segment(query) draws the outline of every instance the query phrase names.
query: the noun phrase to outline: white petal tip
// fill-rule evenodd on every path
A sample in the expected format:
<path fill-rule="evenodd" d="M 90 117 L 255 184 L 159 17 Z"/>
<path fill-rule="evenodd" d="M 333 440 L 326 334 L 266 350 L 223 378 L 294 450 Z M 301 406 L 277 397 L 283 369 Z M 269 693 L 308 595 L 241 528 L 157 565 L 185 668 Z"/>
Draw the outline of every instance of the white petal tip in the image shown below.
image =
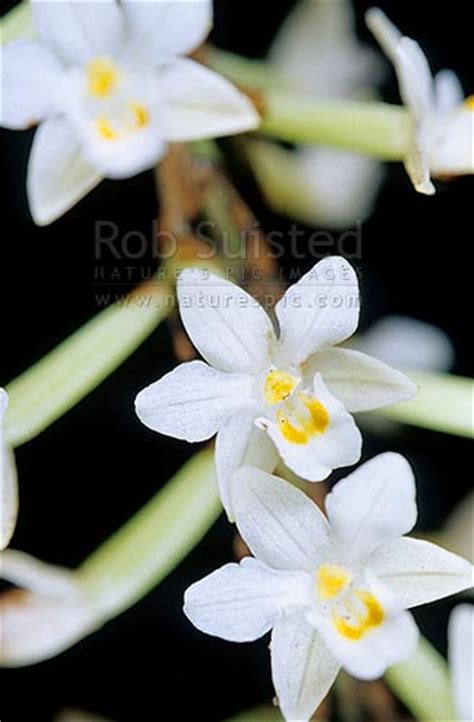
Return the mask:
<path fill-rule="evenodd" d="M 415 185 L 415 189 L 420 193 L 427 196 L 431 196 L 435 195 L 436 191 L 435 186 L 431 183 L 427 183 L 429 184 L 421 184 Z"/>
<path fill-rule="evenodd" d="M 371 7 L 366 11 L 365 16 L 365 21 L 367 26 L 371 29 L 375 26 L 381 25 L 379 23 L 384 23 L 386 19 L 386 15 L 380 8 L 376 7 Z"/>

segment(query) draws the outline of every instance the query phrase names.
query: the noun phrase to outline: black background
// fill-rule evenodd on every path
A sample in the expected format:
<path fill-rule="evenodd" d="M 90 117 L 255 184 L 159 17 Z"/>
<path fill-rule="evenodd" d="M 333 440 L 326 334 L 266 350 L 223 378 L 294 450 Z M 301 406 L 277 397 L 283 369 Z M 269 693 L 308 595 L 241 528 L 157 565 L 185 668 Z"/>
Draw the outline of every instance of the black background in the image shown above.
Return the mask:
<path fill-rule="evenodd" d="M 199 546 L 159 588 L 126 613 L 57 658 L 29 668 L 3 671 L 2 720 L 51 720 L 58 709 L 68 706 L 91 710 L 117 720 L 188 719 L 222 720 L 251 705 L 271 700 L 272 692 L 265 640 L 251 645 L 233 645 L 207 637 L 194 630 L 181 613 L 182 593 L 191 582 L 232 558 L 233 530 L 222 518 Z M 138 390 L 174 366 L 168 329 L 164 323 L 121 368 L 63 419 L 17 451 L 21 497 L 20 517 L 12 545 L 57 565 L 75 566 L 147 501 L 195 449 L 146 430 L 133 414 L 133 400 Z M 25 196 L 25 171 L 32 134 L 2 131 L 3 199 L 3 293 L 1 379 L 5 384 L 97 312 L 94 282 L 94 219 L 113 220 L 124 230 L 149 230 L 156 211 L 152 174 L 148 172 L 126 182 L 105 182 L 72 212 L 48 228 L 36 228 L 29 217 Z M 436 324 L 448 333 L 456 348 L 455 373 L 470 374 L 467 323 L 474 278 L 470 258 L 472 222 L 472 181 L 464 179 L 441 185 L 434 199 L 415 194 L 400 164 L 390 166 L 373 215 L 363 226 L 363 260 L 356 263 L 362 279 L 362 325 L 388 313 L 402 313 Z M 364 459 L 388 447 L 406 454 L 416 469 L 421 510 L 419 529 L 436 529 L 469 486 L 468 442 L 462 439 L 405 427 L 389 439 L 367 435 Z M 434 3 L 418 2 L 379 2 L 401 29 L 421 43 L 435 70 L 451 66 L 461 77 L 465 90 L 471 90 L 467 76 L 472 27 L 467 2 Z M 262 54 L 292 1 L 259 2 L 217 0 L 214 40 L 219 46 L 253 56 Z M 416 612 L 423 629 L 442 650 L 445 646 L 445 622 L 452 602 L 442 602 Z M 286 230 L 287 222 L 270 214 L 252 189 L 246 193 L 267 230 Z M 371 42 L 361 20 L 369 2 L 356 1 L 360 35 Z M 384 92 L 386 99 L 398 102 L 396 84 L 391 75 Z M 282 265 L 289 271 L 293 261 L 287 257 Z"/>

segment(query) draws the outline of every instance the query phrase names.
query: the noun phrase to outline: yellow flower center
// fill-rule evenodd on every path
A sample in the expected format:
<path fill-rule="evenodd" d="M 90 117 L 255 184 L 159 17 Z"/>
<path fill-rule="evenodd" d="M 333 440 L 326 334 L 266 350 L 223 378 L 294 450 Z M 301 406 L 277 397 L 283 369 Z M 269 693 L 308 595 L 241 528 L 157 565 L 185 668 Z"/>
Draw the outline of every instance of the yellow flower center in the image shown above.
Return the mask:
<path fill-rule="evenodd" d="M 333 610 L 331 616 L 331 620 L 334 627 L 339 634 L 350 641 L 358 641 L 383 623 L 386 615 L 382 606 L 375 596 L 369 592 L 361 590 L 355 590 L 342 605 L 336 605 Z"/>
<path fill-rule="evenodd" d="M 316 594 L 319 601 L 325 603 L 330 603 L 330 617 L 332 625 L 341 636 L 350 641 L 358 641 L 383 623 L 386 617 L 385 611 L 377 598 L 370 592 L 359 589 L 352 589 L 353 576 L 349 570 L 342 566 L 328 563 L 320 566 L 316 574 Z"/>
<path fill-rule="evenodd" d="M 112 61 L 105 57 L 98 57 L 89 62 L 87 66 L 87 81 L 89 94 L 94 97 L 103 99 L 111 95 L 117 84 L 119 73 L 117 68 Z"/>
<path fill-rule="evenodd" d="M 301 405 L 297 407 L 293 406 L 289 407 L 290 414 L 283 410 L 277 411 L 277 421 L 280 433 L 288 441 L 295 444 L 305 444 L 309 442 L 311 438 L 324 433 L 329 425 L 330 417 L 328 412 L 324 405 L 312 397 L 306 394 L 300 393 L 297 398 Z"/>
<path fill-rule="evenodd" d="M 99 117 L 96 122 L 96 128 L 98 133 L 104 141 L 115 141 L 127 134 L 141 130 L 149 124 L 149 112 L 145 106 L 136 102 L 130 102 L 126 109 L 126 122 L 121 126 L 114 126 L 108 115 L 104 114 Z"/>
<path fill-rule="evenodd" d="M 296 386 L 299 382 L 298 378 L 286 372 L 275 369 L 269 372 L 265 378 L 264 389 L 264 395 L 266 402 L 270 405 L 274 405 L 280 403 L 289 397 Z"/>
<path fill-rule="evenodd" d="M 334 599 L 350 585 L 352 578 L 351 574 L 342 566 L 330 564 L 324 564 L 318 570 L 316 583 L 317 587 L 317 594 L 320 600 L 325 600 Z"/>
<path fill-rule="evenodd" d="M 469 110 L 474 111 L 474 95 L 471 95 L 466 98 L 464 102 L 465 105 Z"/>

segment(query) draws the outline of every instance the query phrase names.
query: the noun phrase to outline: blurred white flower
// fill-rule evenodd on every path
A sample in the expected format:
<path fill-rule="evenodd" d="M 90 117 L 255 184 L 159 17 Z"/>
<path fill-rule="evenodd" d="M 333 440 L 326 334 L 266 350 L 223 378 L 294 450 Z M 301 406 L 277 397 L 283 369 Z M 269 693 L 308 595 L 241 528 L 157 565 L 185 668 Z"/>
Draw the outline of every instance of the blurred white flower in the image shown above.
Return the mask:
<path fill-rule="evenodd" d="M 367 24 L 393 64 L 397 73 L 402 100 L 411 114 L 414 128 L 411 152 L 405 160 L 405 167 L 417 191 L 429 195 L 435 194 L 435 189 L 430 177 L 447 177 L 474 173 L 473 138 L 473 116 L 474 104 L 472 99 L 463 100 L 464 96 L 458 78 L 452 71 L 444 70 L 433 77 L 426 57 L 418 44 L 410 38 L 403 36 L 379 8 L 372 8 L 367 14 Z"/>
<path fill-rule="evenodd" d="M 350 413 L 370 410 L 411 398 L 417 392 L 414 384 L 401 373 L 361 352 L 333 347 L 350 337 L 357 328 L 359 316 L 359 291 L 356 273 L 343 257 L 328 257 L 319 263 L 288 290 L 275 307 L 279 328 L 278 338 L 268 316 L 258 302 L 236 285 L 199 269 L 186 269 L 178 280 L 178 297 L 182 321 L 194 345 L 208 363 L 193 361 L 183 364 L 140 392 L 136 400 L 137 413 L 142 422 L 155 431 L 192 442 L 205 440 L 217 433 L 216 462 L 221 497 L 228 514 L 232 516 L 229 482 L 232 472 L 244 462 L 273 471 L 277 462 L 276 450 L 287 465 L 305 480 L 318 481 L 327 478 L 334 468 L 356 463 L 361 453 L 361 435 Z M 274 442 L 269 445 L 262 431 Z"/>
<path fill-rule="evenodd" d="M 381 65 L 376 55 L 357 40 L 351 0 L 301 0 L 283 24 L 270 50 L 270 60 L 279 70 L 282 76 L 290 79 L 292 88 L 317 100 L 330 100 L 362 98 L 370 95 L 381 76 Z M 300 147 L 293 152 L 279 147 L 276 152 L 283 158 L 291 175 L 298 179 L 298 191 L 302 197 L 299 202 L 308 209 L 303 220 L 336 228 L 343 228 L 369 215 L 382 177 L 382 166 L 377 160 L 353 153 L 326 148 Z"/>
<path fill-rule="evenodd" d="M 462 591 L 472 585 L 472 564 L 428 542 L 404 537 L 415 525 L 417 514 L 415 483 L 409 464 L 399 454 L 387 453 L 373 459 L 336 485 L 326 499 L 327 518 L 307 496 L 290 484 L 257 469 L 244 467 L 236 472 L 233 481 L 233 503 L 238 529 L 255 558 L 246 558 L 239 564 L 228 564 L 191 586 L 186 592 L 184 612 L 198 629 L 230 641 L 246 642 L 255 640 L 272 629 L 271 650 L 273 679 L 282 712 L 286 720 L 308 720 L 327 694 L 341 667 L 357 678 L 368 680 L 381 676 L 388 667 L 412 656 L 417 646 L 418 630 L 407 609 Z"/>
<path fill-rule="evenodd" d="M 193 60 L 183 57 L 203 42 L 211 27 L 212 7 L 210 0 L 159 0 L 155 2 L 139 0 L 102 0 L 91 2 L 81 0 L 58 2 L 33 0 L 33 13 L 39 41 L 14 41 L 3 48 L 2 126 L 18 130 L 42 122 L 35 136 L 29 163 L 27 189 L 32 214 L 37 224 L 48 224 L 65 212 L 104 178 L 125 178 L 152 167 L 163 154 L 167 142 L 195 140 L 240 132 L 256 127 L 260 120 L 251 102 L 224 78 Z"/>
<path fill-rule="evenodd" d="M 448 632 L 448 653 L 451 673 L 452 687 L 458 722 L 471 722 L 474 718 L 474 696 L 473 692 L 474 678 L 474 607 L 467 605 L 459 605 L 452 613 L 449 621 Z"/>
<path fill-rule="evenodd" d="M 16 523 L 18 511 L 18 496 L 17 473 L 13 453 L 5 442 L 4 421 L 8 403 L 8 396 L 6 391 L 0 387 L 0 467 L 1 471 L 0 486 L 1 509 L 0 550 L 5 549 L 9 543 L 14 531 Z"/>
<path fill-rule="evenodd" d="M 454 348 L 448 336 L 440 329 L 430 324 L 405 316 L 392 315 L 382 318 L 371 326 L 366 332 L 355 337 L 351 347 L 369 354 L 386 363 L 403 370 L 448 371 L 453 364 L 455 356 Z"/>
<path fill-rule="evenodd" d="M 104 620 L 99 609 L 81 590 L 72 571 L 49 565 L 19 551 L 8 549 L 0 555 L 0 576 L 20 588 L 8 590 L 0 595 L 0 610 L 2 621 L 2 635 L 0 647 L 0 665 L 11 667 L 32 664 L 60 653 L 85 636 L 101 626 Z"/>

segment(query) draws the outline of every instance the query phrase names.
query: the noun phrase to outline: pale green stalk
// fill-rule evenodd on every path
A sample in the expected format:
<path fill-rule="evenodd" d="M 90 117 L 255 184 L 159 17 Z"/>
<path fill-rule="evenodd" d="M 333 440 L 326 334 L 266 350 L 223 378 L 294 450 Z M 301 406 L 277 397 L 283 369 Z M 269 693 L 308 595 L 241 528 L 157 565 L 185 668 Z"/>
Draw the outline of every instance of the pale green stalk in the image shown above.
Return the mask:
<path fill-rule="evenodd" d="M 333 101 L 329 102 L 316 101 L 294 94 L 277 90 L 270 90 L 263 95 L 264 110 L 260 131 L 267 135 L 298 144 L 314 144 L 334 147 L 386 160 L 403 160 L 408 154 L 413 132 L 412 122 L 408 113 L 401 107 L 378 102 Z"/>
<path fill-rule="evenodd" d="M 292 85 L 292 81 L 284 76 L 269 63 L 261 60 L 250 59 L 234 53 L 212 47 L 210 47 L 206 56 L 206 62 L 216 71 L 227 77 L 233 82 L 246 88 L 258 91 L 263 91 L 269 88 L 289 89 Z"/>
<path fill-rule="evenodd" d="M 406 372 L 418 386 L 417 396 L 411 401 L 400 404 L 375 412 L 381 416 L 396 421 L 420 427 L 471 438 L 473 434 L 473 393 L 474 385 L 471 379 L 444 373 L 435 373 L 416 371 Z"/>
<path fill-rule="evenodd" d="M 168 314 L 173 306 L 173 296 L 166 285 L 159 286 L 156 280 L 142 285 L 136 292 L 101 312 L 25 372 L 8 384 L 9 402 L 6 420 L 6 439 L 10 446 L 18 446 L 33 438 L 68 411 L 96 387 L 122 363 L 134 351 Z"/>
<path fill-rule="evenodd" d="M 218 496 L 214 470 L 213 450 L 209 448 L 196 454 L 177 473 L 145 506 L 83 563 L 76 573 L 80 585 L 96 602 L 107 618 L 111 618 L 131 606 L 155 587 L 177 566 L 205 535 L 220 514 L 222 508 Z"/>
<path fill-rule="evenodd" d="M 394 666 L 387 671 L 385 678 L 394 693 L 406 706 L 417 719 L 425 722 L 453 722 L 457 719 L 454 709 L 448 666 L 444 659 L 429 643 L 425 638 L 421 637 L 415 656 L 407 662 Z"/>
<path fill-rule="evenodd" d="M 261 104 L 262 120 L 261 133 L 295 143 L 330 146 L 386 160 L 403 160 L 409 152 L 413 138 L 413 127 L 411 118 L 404 108 L 379 102 L 329 101 L 318 101 L 291 91 L 290 82 L 265 62 L 247 59 L 234 54 L 212 49 L 209 55 L 209 65 L 233 81 L 256 92 Z"/>
<path fill-rule="evenodd" d="M 211 448 L 198 453 L 181 468 L 147 504 L 68 576 L 71 594 L 48 598 L 43 594 L 34 592 L 26 596 L 24 601 L 25 609 L 18 609 L 18 621 L 13 614 L 8 617 L 7 642 L 0 647 L 0 665 L 10 667 L 20 667 L 55 656 L 98 629 L 137 602 L 160 583 L 187 555 L 202 539 L 219 516 L 222 509 L 218 495 L 214 469 L 214 456 Z M 37 617 L 49 614 L 53 622 L 46 639 L 42 640 L 44 620 Z M 34 640 L 32 646 L 24 642 L 25 632 Z M 179 601 L 175 615 L 182 615 Z M 5 556 L 16 553 L 7 549 Z M 58 622 L 57 629 L 54 624 L 55 618 Z M 15 636 L 20 637 L 15 643 Z"/>

